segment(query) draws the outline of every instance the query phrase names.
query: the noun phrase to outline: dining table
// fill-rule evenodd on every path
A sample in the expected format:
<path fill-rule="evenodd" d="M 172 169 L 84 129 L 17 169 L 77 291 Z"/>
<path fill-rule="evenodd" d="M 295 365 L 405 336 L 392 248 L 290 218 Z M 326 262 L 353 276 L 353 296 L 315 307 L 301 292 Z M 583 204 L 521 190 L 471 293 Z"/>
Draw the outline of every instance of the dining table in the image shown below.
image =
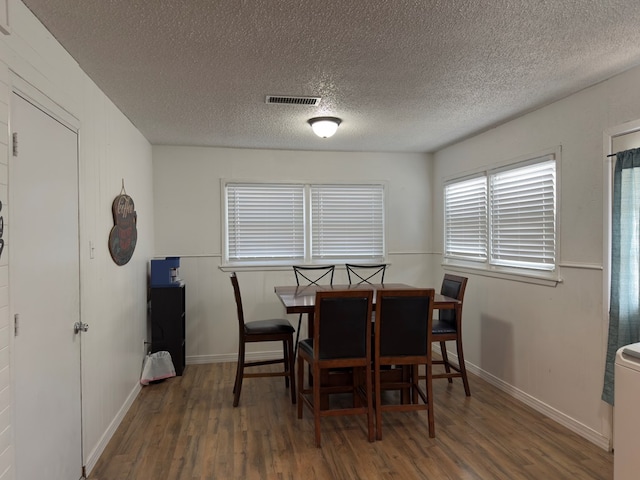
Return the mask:
<path fill-rule="evenodd" d="M 285 308 L 287 314 L 307 314 L 307 335 L 313 338 L 314 324 L 315 299 L 317 291 L 338 290 L 373 290 L 373 303 L 372 307 L 374 312 L 376 308 L 376 294 L 378 290 L 400 290 L 416 288 L 422 288 L 400 283 L 371 284 L 365 283 L 360 284 L 310 285 L 301 285 L 279 286 L 274 287 L 274 291 Z M 436 293 L 434 297 L 434 309 L 455 309 L 459 315 L 462 302 L 457 299 Z M 325 371 L 321 380 L 322 384 L 341 385 L 349 385 L 352 380 L 345 372 L 334 372 L 330 374 Z M 408 375 L 407 369 L 390 370 L 386 375 Z M 410 392 L 404 390 L 401 394 L 403 402 L 410 402 Z M 323 396 L 321 408 L 328 408 L 328 398 Z"/>
<path fill-rule="evenodd" d="M 313 322 L 316 292 L 330 290 L 373 290 L 373 309 L 375 312 L 376 306 L 376 291 L 382 289 L 402 289 L 421 288 L 405 284 L 399 283 L 371 284 L 360 283 L 362 284 L 315 285 L 278 286 L 274 287 L 275 292 L 285 308 L 287 314 L 307 314 L 307 324 L 309 337 L 313 337 Z M 462 304 L 457 299 L 436 293 L 434 297 L 434 309 L 460 309 Z"/>

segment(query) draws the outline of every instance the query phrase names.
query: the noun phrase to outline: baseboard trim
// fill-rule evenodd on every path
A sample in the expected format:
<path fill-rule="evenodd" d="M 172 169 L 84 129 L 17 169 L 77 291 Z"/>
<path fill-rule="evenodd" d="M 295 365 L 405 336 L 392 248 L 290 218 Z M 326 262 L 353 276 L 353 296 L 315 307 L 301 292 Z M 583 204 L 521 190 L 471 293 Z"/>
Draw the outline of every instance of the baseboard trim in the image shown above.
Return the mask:
<path fill-rule="evenodd" d="M 103 434 L 98 443 L 90 453 L 85 460 L 85 466 L 87 475 L 89 475 L 94 467 L 120 424 L 141 390 L 141 386 L 138 382 L 131 391 L 124 403 L 119 410 L 107 429 Z"/>
<path fill-rule="evenodd" d="M 568 429 L 606 451 L 610 451 L 610 439 L 598 432 L 580 422 L 508 383 L 470 363 L 466 361 L 466 367 L 467 371 L 479 377 L 499 389 Z M 454 358 L 457 362 L 457 356 L 451 352 L 448 352 L 448 356 Z"/>

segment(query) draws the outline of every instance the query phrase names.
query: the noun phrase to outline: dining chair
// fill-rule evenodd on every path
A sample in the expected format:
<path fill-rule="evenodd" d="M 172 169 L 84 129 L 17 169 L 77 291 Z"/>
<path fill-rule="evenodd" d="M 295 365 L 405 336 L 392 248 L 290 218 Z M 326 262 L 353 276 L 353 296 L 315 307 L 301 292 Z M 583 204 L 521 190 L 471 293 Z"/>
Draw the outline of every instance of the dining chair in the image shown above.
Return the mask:
<path fill-rule="evenodd" d="M 237 315 L 239 330 L 239 341 L 237 366 L 235 382 L 233 391 L 234 395 L 233 407 L 238 407 L 243 378 L 267 377 L 284 376 L 286 387 L 291 389 L 291 401 L 295 404 L 296 400 L 295 375 L 293 349 L 293 327 L 287 319 L 270 319 L 245 322 L 239 285 L 236 273 L 232 272 L 230 276 L 233 287 L 237 309 Z M 255 342 L 273 342 L 282 340 L 283 346 L 283 358 L 269 360 L 245 362 L 245 344 Z M 246 368 L 280 363 L 284 364 L 283 371 L 255 372 L 245 373 Z"/>
<path fill-rule="evenodd" d="M 295 276 L 297 285 L 317 285 L 324 284 L 333 285 L 333 280 L 335 265 L 329 265 L 327 266 L 293 266 Z M 296 334 L 296 339 L 294 345 L 294 360 L 297 355 L 300 331 L 302 322 L 303 314 L 300 312 Z"/>
<path fill-rule="evenodd" d="M 462 307 L 468 278 L 450 274 L 445 274 L 443 280 L 440 293 L 448 297 L 454 298 L 460 301 L 460 305 L 458 309 L 440 309 L 438 312 L 438 318 L 433 320 L 432 342 L 439 342 L 442 360 L 433 360 L 433 365 L 443 365 L 445 369 L 445 373 L 434 374 L 433 379 L 447 378 L 449 383 L 452 383 L 452 379 L 456 377 L 461 377 L 462 379 L 466 396 L 471 396 L 464 358 L 462 336 Z M 448 357 L 446 346 L 446 341 L 455 341 L 458 361 L 458 364 L 451 363 Z"/>
<path fill-rule="evenodd" d="M 389 290 L 381 289 L 376 292 L 377 317 L 375 322 L 374 343 L 374 375 L 376 426 L 376 440 L 382 440 L 382 411 L 404 411 L 427 410 L 428 428 L 430 438 L 435 437 L 435 430 L 431 368 L 432 357 L 431 340 L 431 333 L 433 318 L 434 289 L 415 289 Z M 382 390 L 404 390 L 411 392 L 411 401 L 398 403 L 387 399 L 382 403 Z M 400 378 L 383 381 L 383 374 L 389 375 L 389 370 L 384 370 L 384 366 L 400 367 L 402 374 Z M 420 365 L 425 365 L 426 393 L 419 385 L 420 378 L 418 370 Z"/>
<path fill-rule="evenodd" d="M 385 264 L 345 264 L 348 276 L 349 284 L 384 284 L 384 276 L 387 265 Z"/>
<path fill-rule="evenodd" d="M 374 441 L 374 412 L 373 407 L 371 318 L 373 290 L 334 290 L 332 291 L 317 291 L 315 300 L 313 337 L 300 341 L 298 356 L 298 419 L 302 418 L 305 404 L 314 414 L 315 446 L 321 447 L 320 419 L 326 416 L 366 414 L 368 437 L 370 442 Z M 336 387 L 325 386 L 321 380 L 321 374 L 335 368 L 353 368 L 351 385 Z M 352 405 L 348 407 L 342 404 L 335 408 L 330 405 L 322 409 L 321 397 L 344 392 L 352 393 Z M 313 379 L 309 386 L 305 388 L 304 380 L 305 362 L 307 362 Z"/>

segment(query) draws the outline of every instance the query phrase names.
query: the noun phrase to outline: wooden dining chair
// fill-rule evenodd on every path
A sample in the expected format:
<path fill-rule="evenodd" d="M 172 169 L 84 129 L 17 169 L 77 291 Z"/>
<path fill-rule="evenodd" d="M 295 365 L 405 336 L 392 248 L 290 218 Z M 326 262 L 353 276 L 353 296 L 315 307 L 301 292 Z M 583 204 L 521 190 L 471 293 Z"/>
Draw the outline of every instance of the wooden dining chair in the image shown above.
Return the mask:
<path fill-rule="evenodd" d="M 321 447 L 320 419 L 326 416 L 367 414 L 368 438 L 370 442 L 374 441 L 374 422 L 372 372 L 371 318 L 373 290 L 337 291 L 320 291 L 316 293 L 314 316 L 314 329 L 313 338 L 301 340 L 298 355 L 298 419 L 302 418 L 305 404 L 314 414 L 315 446 Z M 324 372 L 337 368 L 353 368 L 352 385 L 333 387 L 325 386 L 320 380 Z M 337 408 L 321 408 L 321 397 L 335 393 L 351 392 L 353 402 L 350 408 L 342 405 Z M 313 380 L 307 388 L 304 383 L 305 362 L 308 362 Z"/>
<path fill-rule="evenodd" d="M 464 358 L 462 336 L 462 306 L 468 278 L 450 274 L 445 274 L 443 280 L 440 293 L 445 296 L 457 299 L 461 302 L 458 309 L 442 309 L 438 311 L 438 318 L 433 321 L 432 342 L 439 342 L 442 360 L 433 360 L 433 365 L 443 365 L 445 369 L 445 373 L 432 374 L 434 379 L 445 378 L 451 383 L 453 378 L 461 377 L 462 379 L 466 396 L 471 396 Z M 446 344 L 447 341 L 455 341 L 458 361 L 457 365 L 450 361 L 447 353 Z"/>
<path fill-rule="evenodd" d="M 375 344 L 374 353 L 376 436 L 378 440 L 382 440 L 382 411 L 404 411 L 427 410 L 429 437 L 435 437 L 435 428 L 431 371 L 432 354 L 431 349 L 431 334 L 433 318 L 434 289 L 415 289 L 391 290 L 379 289 L 376 294 L 376 314 L 374 340 Z M 383 403 L 382 390 L 405 390 L 411 392 L 411 401 Z M 395 373 L 383 367 L 394 366 L 396 371 L 400 366 L 404 371 L 400 377 L 385 381 L 383 376 Z M 425 365 L 426 393 L 419 385 L 420 378 L 418 370 L 420 365 Z"/>
<path fill-rule="evenodd" d="M 319 285 L 324 284 L 333 285 L 333 280 L 335 265 L 328 265 L 326 266 L 293 266 L 295 276 L 297 285 Z M 298 325 L 296 331 L 296 337 L 294 345 L 294 360 L 297 355 L 298 346 L 303 314 L 299 313 Z"/>
<path fill-rule="evenodd" d="M 296 403 L 295 375 L 293 349 L 293 327 L 287 319 L 270 319 L 245 322 L 241 296 L 237 275 L 234 271 L 230 276 L 234 291 L 237 308 L 237 315 L 239 330 L 239 341 L 237 366 L 235 382 L 233 391 L 234 395 L 233 407 L 238 407 L 243 378 L 285 376 L 285 387 L 290 387 L 292 403 Z M 282 340 L 283 348 L 283 357 L 278 359 L 248 362 L 245 361 L 245 344 L 253 342 L 273 342 Z M 245 373 L 246 368 L 280 363 L 284 364 L 284 369 L 276 372 L 269 371 Z"/>
<path fill-rule="evenodd" d="M 349 282 L 349 284 L 384 284 L 384 276 L 387 265 L 385 264 L 345 264 Z"/>

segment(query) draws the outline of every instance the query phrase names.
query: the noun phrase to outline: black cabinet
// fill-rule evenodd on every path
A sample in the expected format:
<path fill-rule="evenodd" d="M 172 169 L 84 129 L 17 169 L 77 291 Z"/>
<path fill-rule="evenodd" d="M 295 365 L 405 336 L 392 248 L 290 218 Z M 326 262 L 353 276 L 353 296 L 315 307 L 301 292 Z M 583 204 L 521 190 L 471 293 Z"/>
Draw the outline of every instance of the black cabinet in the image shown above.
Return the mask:
<path fill-rule="evenodd" d="M 182 375 L 185 365 L 186 356 L 185 349 L 185 284 L 174 287 L 152 287 L 150 296 L 151 318 L 152 353 L 159 351 L 168 351 L 171 356 L 177 375 Z"/>

